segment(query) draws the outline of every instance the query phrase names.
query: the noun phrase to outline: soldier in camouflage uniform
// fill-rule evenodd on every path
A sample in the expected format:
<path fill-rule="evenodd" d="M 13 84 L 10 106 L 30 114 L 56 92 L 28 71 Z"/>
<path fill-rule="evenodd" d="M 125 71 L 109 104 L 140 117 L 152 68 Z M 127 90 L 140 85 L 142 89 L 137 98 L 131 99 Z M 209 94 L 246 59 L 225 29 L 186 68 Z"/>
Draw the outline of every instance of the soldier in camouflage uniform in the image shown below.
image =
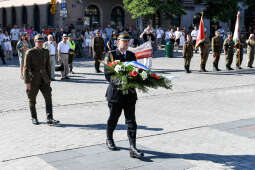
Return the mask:
<path fill-rule="evenodd" d="M 190 69 L 190 65 L 191 59 L 193 55 L 193 45 L 192 40 L 190 35 L 187 35 L 187 42 L 186 40 L 183 46 L 183 51 L 184 63 L 184 67 L 186 71 L 186 73 L 191 73 Z"/>
<path fill-rule="evenodd" d="M 240 40 L 238 40 L 234 47 L 235 47 L 236 51 L 236 68 L 237 70 L 242 69 L 241 64 L 242 64 L 243 56 L 243 50 L 245 43 L 243 39 L 243 34 L 240 35 Z"/>
<path fill-rule="evenodd" d="M 233 62 L 234 48 L 234 42 L 232 38 L 232 33 L 229 32 L 228 34 L 228 38 L 226 40 L 225 38 L 224 45 L 224 53 L 226 57 L 226 70 L 233 70 L 233 68 L 231 68 L 232 62 Z"/>
<path fill-rule="evenodd" d="M 250 34 L 250 36 L 248 40 L 246 41 L 247 45 L 247 49 L 248 61 L 248 66 L 249 68 L 253 68 L 252 64 L 253 65 L 255 50 L 255 43 L 254 34 Z"/>
<path fill-rule="evenodd" d="M 221 52 L 223 47 L 221 46 L 223 45 L 222 40 L 220 36 L 220 34 L 218 30 L 217 32 L 216 30 L 215 35 L 212 39 L 212 51 L 214 59 L 213 60 L 213 70 L 216 71 L 221 71 L 218 67 L 218 65 L 220 57 Z"/>
<path fill-rule="evenodd" d="M 207 36 L 207 34 L 205 31 L 205 39 L 201 41 L 199 45 L 198 45 L 200 49 L 201 60 L 200 67 L 200 71 L 203 72 L 207 72 L 206 67 L 206 63 L 209 55 L 210 49 L 210 40 Z"/>
<path fill-rule="evenodd" d="M 29 105 L 32 118 L 32 123 L 36 125 L 40 124 L 39 123 L 37 118 L 36 107 L 35 108 L 36 101 L 36 97 L 39 91 L 39 89 L 42 93 L 45 100 L 46 106 L 47 124 L 52 125 L 59 123 L 59 121 L 53 119 L 52 106 L 52 97 L 51 92 L 52 90 L 50 86 L 51 81 L 51 68 L 50 61 L 49 50 L 43 48 L 43 44 L 44 40 L 43 36 L 39 35 L 35 35 L 35 47 L 27 51 L 25 55 L 24 64 L 24 71 L 23 69 L 24 75 L 24 81 L 26 85 L 26 90 L 29 101 Z"/>

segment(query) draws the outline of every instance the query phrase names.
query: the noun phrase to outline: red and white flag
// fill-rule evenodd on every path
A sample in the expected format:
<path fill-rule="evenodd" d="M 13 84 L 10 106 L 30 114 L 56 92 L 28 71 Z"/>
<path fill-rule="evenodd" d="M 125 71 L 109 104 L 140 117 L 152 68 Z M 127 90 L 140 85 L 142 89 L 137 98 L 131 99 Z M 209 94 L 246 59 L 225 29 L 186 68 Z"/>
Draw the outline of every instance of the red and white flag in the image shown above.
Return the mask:
<path fill-rule="evenodd" d="M 200 43 L 202 41 L 205 39 L 204 24 L 203 19 L 203 14 L 201 17 L 199 28 L 199 32 L 197 38 L 195 47 L 197 48 L 197 47 Z"/>
<path fill-rule="evenodd" d="M 135 48 L 129 47 L 128 50 L 134 53 L 135 53 L 137 59 L 147 58 L 152 57 L 152 46 L 150 41 L 148 41 L 143 44 Z"/>

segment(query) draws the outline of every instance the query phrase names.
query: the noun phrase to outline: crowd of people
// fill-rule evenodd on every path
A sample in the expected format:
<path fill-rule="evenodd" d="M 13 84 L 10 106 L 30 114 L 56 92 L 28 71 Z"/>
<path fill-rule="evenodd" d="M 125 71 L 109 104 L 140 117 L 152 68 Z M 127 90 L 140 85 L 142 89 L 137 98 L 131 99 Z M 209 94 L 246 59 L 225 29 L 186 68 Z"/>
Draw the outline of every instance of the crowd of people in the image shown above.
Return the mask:
<path fill-rule="evenodd" d="M 188 29 L 177 27 L 169 27 L 169 29 L 164 29 L 161 27 L 154 28 L 149 26 L 142 31 L 138 28 L 131 26 L 114 28 L 110 25 L 108 25 L 104 28 L 88 29 L 81 30 L 77 29 L 71 24 L 67 29 L 41 29 L 41 32 L 36 31 L 31 27 L 20 28 L 16 25 L 12 28 L 0 28 L 0 54 L 3 64 L 8 63 L 8 60 L 12 60 L 14 56 L 18 56 L 20 64 L 21 78 L 22 78 L 25 51 L 34 47 L 34 36 L 39 33 L 43 37 L 46 42 L 44 48 L 48 49 L 50 52 L 52 67 L 52 80 L 55 80 L 54 66 L 58 63 L 62 63 L 60 69 L 63 70 L 61 74 L 61 79 L 69 79 L 68 74 L 73 72 L 72 61 L 74 57 L 94 57 L 95 61 L 95 71 L 100 73 L 99 66 L 103 56 L 108 51 L 115 50 L 117 47 L 117 37 L 122 32 L 128 32 L 131 38 L 129 42 L 130 47 L 136 47 L 147 41 L 151 41 L 153 52 L 162 47 L 168 43 L 172 44 L 176 53 L 182 48 L 185 61 L 184 68 L 188 74 L 190 71 L 189 67 L 193 52 L 197 53 L 198 49 L 200 49 L 201 58 L 200 71 L 206 71 L 205 67 L 210 50 L 212 50 L 214 58 L 213 66 L 215 71 L 219 71 L 218 64 L 219 57 L 217 54 L 222 51 L 224 46 L 224 52 L 227 58 L 226 60 L 227 70 L 231 70 L 232 56 L 232 52 L 234 55 L 234 48 L 235 48 L 238 54 L 236 67 L 241 70 L 242 57 L 243 55 L 243 48 L 247 46 L 249 60 L 247 66 L 252 67 L 254 56 L 254 47 L 253 43 L 254 39 L 254 33 L 250 35 L 246 43 L 244 39 L 245 35 L 241 35 L 241 43 L 237 46 L 233 46 L 229 40 L 223 45 L 224 40 L 231 39 L 226 31 L 222 27 L 218 27 L 216 33 L 218 37 L 215 44 L 213 43 L 215 39 L 207 40 L 213 36 L 208 34 L 206 40 L 197 47 L 195 47 L 196 42 L 199 32 L 197 26 Z M 144 59 L 144 65 L 150 68 L 152 67 L 152 58 Z M 216 54 L 214 50 L 219 48 L 222 47 Z M 86 48 L 87 53 L 85 54 L 81 52 Z M 188 45 L 192 44 L 192 50 Z M 98 41 L 96 37 L 101 37 Z M 217 48 L 213 47 L 216 43 Z M 217 40 L 222 40 L 219 43 Z M 188 40 L 192 43 L 187 43 Z M 218 47 L 217 44 L 221 44 Z"/>

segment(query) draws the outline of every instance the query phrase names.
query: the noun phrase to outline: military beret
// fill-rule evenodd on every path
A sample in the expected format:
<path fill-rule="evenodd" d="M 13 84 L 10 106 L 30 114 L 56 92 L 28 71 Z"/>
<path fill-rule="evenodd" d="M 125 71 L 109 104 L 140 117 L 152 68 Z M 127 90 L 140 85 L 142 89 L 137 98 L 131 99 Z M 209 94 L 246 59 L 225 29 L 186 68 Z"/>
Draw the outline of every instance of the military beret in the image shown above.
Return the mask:
<path fill-rule="evenodd" d="M 38 34 L 34 37 L 34 41 L 44 41 L 44 37 L 40 34 Z"/>
<path fill-rule="evenodd" d="M 120 35 L 118 37 L 119 40 L 130 40 L 130 36 L 127 32 L 124 32 L 120 33 Z"/>

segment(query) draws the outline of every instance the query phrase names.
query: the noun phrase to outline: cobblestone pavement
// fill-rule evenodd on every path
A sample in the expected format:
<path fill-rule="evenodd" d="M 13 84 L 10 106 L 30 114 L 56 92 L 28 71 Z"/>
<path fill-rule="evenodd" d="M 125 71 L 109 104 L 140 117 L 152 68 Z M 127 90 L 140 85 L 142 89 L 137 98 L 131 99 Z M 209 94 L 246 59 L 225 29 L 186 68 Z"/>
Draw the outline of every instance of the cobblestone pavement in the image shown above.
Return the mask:
<path fill-rule="evenodd" d="M 61 120 L 61 124 L 57 127 L 50 127 L 45 124 L 44 102 L 41 93 L 38 97 L 37 104 L 39 120 L 42 124 L 38 126 L 32 126 L 28 110 L 24 84 L 19 78 L 19 70 L 16 61 L 7 66 L 0 66 L 1 77 L 0 102 L 1 106 L 0 111 L 0 170 L 38 170 L 91 169 L 95 170 L 106 169 L 116 170 L 123 169 L 163 169 L 183 169 L 198 170 L 233 169 L 244 170 L 255 169 L 255 151 L 254 147 L 255 141 L 255 113 L 254 109 L 255 101 L 255 82 L 254 77 L 255 69 L 244 69 L 240 71 L 199 73 L 199 57 L 197 53 L 193 58 L 191 64 L 192 74 L 185 74 L 183 68 L 183 59 L 177 55 L 173 58 L 160 57 L 160 53 L 153 60 L 153 71 L 168 76 L 177 76 L 173 81 L 174 87 L 172 91 L 162 89 L 152 90 L 147 94 L 138 93 L 139 99 L 137 105 L 138 139 L 138 146 L 146 153 L 143 160 L 130 159 L 128 153 L 128 146 L 126 134 L 126 129 L 122 115 L 114 137 L 121 151 L 111 152 L 105 149 L 105 132 L 108 110 L 104 95 L 107 85 L 103 74 L 94 74 L 93 62 L 89 59 L 75 59 L 75 74 L 71 75 L 71 80 L 52 82 L 53 93 L 54 113 L 55 118 Z M 221 56 L 220 67 L 224 70 L 224 55 Z M 208 62 L 208 70 L 212 70 L 212 55 Z M 245 55 L 243 65 L 247 63 Z"/>

